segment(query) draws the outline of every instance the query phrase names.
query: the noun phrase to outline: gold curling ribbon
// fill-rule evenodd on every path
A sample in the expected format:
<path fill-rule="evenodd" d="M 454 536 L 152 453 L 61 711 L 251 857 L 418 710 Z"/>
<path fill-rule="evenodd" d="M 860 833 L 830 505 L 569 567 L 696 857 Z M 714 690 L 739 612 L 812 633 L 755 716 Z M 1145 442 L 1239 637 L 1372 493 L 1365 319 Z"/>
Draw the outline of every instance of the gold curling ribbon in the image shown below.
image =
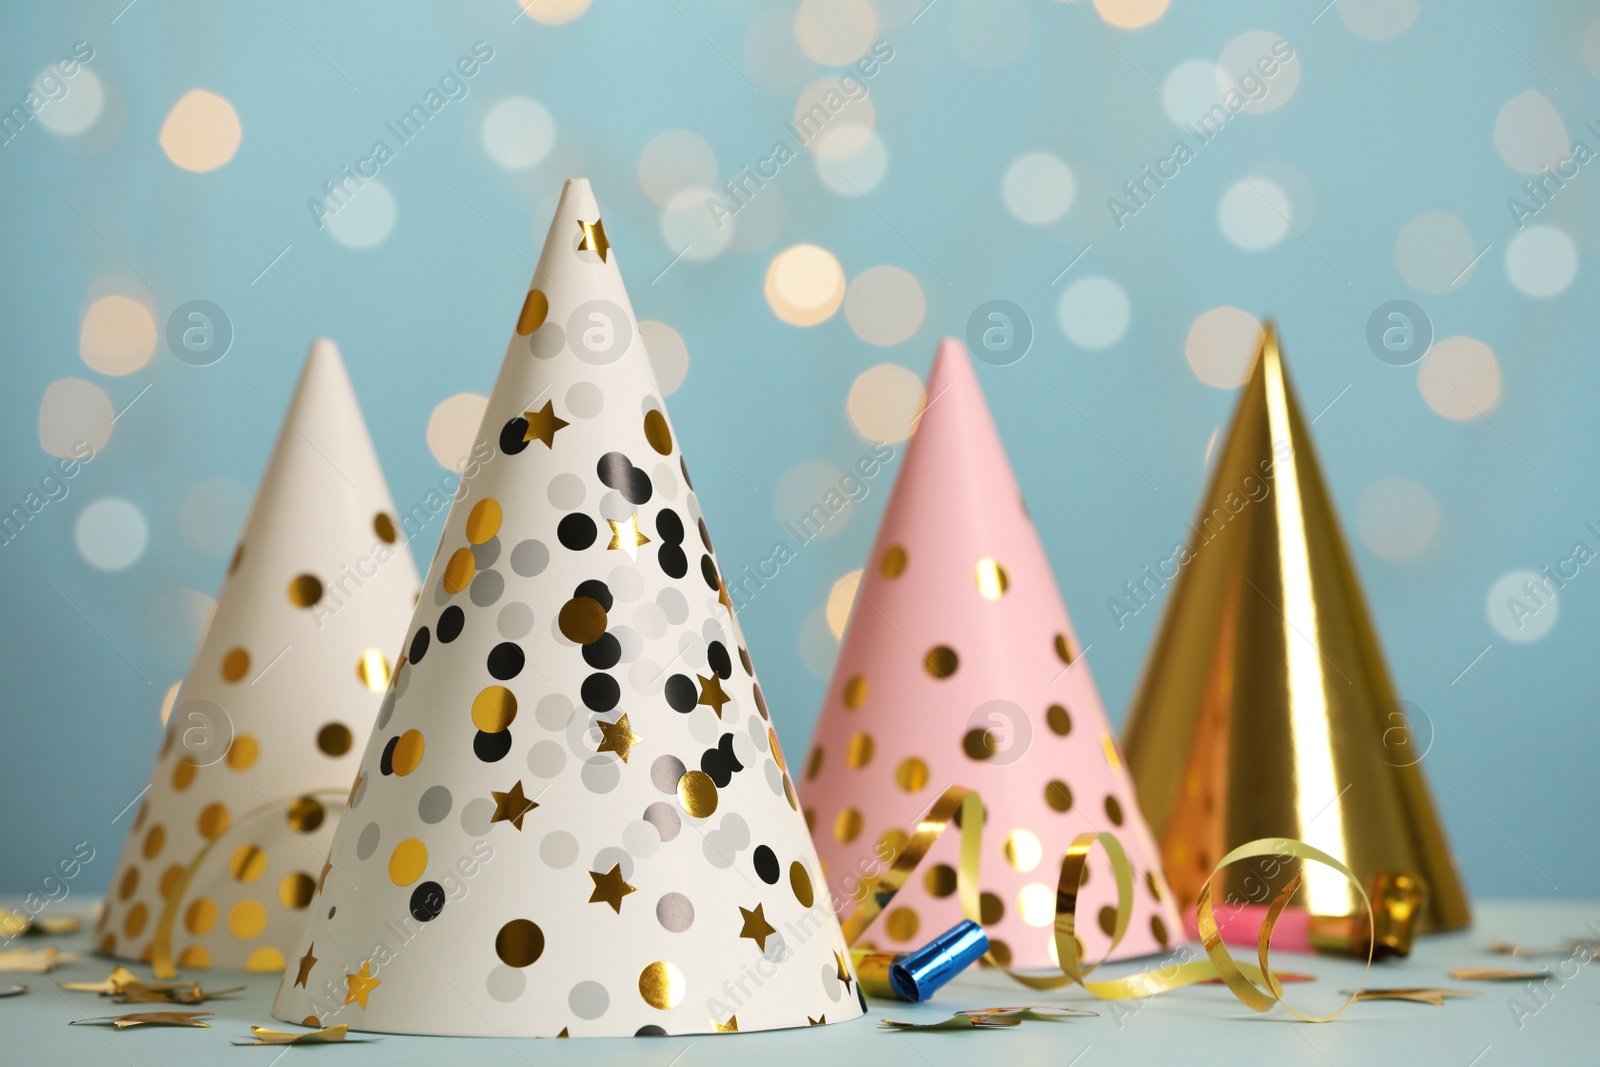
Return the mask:
<path fill-rule="evenodd" d="M 213 849 L 240 829 L 268 813 L 275 812 L 287 822 L 283 807 L 276 803 L 270 801 L 248 812 L 226 830 L 203 845 L 184 870 L 165 902 L 159 918 L 152 945 L 152 969 L 156 979 L 172 979 L 178 976 L 172 957 L 172 938 L 180 905 L 195 874 Z M 346 796 L 348 791 L 335 789 L 322 789 L 298 793 L 293 797 L 340 798 Z"/>
<path fill-rule="evenodd" d="M 990 953 L 985 959 L 1017 983 L 1034 990 L 1049 991 L 1075 984 L 1102 1000 L 1140 999 L 1218 977 L 1242 1003 L 1261 1013 L 1278 1004 L 1301 1021 L 1324 1022 L 1336 1018 L 1353 1003 L 1363 987 L 1372 962 L 1371 945 L 1361 983 L 1337 1010 L 1326 1016 L 1306 1016 L 1282 1001 L 1282 985 L 1269 969 L 1269 944 L 1277 921 L 1302 882 L 1303 873 L 1297 873 L 1270 904 L 1259 931 L 1258 965 L 1235 961 L 1222 939 L 1211 901 L 1211 885 L 1218 872 L 1236 862 L 1257 857 L 1294 858 L 1322 863 L 1343 875 L 1357 889 L 1371 925 L 1373 911 L 1364 887 L 1351 871 L 1336 858 L 1304 842 L 1287 838 L 1264 838 L 1249 842 L 1223 856 L 1202 888 L 1197 903 L 1197 926 L 1208 958 L 1156 969 L 1117 979 L 1090 981 L 1086 978 L 1113 953 L 1127 931 L 1132 912 L 1134 874 L 1132 865 L 1115 834 L 1105 832 L 1077 834 L 1062 857 L 1053 934 L 1062 975 L 1029 975 L 1003 967 Z M 980 923 L 978 875 L 982 851 L 982 802 L 977 792 L 951 785 L 934 802 L 891 867 L 871 884 L 867 896 L 842 925 L 847 944 L 854 945 L 898 893 L 951 823 L 958 820 L 961 839 L 956 891 L 965 917 Z M 1098 842 L 1111 861 L 1117 889 L 1116 917 L 1108 949 L 1098 962 L 1084 966 L 1075 934 L 1078 893 L 1088 855 Z"/>

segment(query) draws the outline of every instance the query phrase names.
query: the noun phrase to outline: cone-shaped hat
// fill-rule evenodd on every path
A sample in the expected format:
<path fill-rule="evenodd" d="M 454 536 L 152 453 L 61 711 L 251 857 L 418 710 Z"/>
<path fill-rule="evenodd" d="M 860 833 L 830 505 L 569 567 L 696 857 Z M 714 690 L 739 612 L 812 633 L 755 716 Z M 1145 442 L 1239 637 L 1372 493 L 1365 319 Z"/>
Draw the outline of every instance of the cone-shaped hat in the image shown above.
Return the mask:
<path fill-rule="evenodd" d="M 1379 871 L 1421 874 L 1432 888 L 1423 928 L 1456 928 L 1470 922 L 1468 905 L 1419 763 L 1422 754 L 1396 696 L 1315 455 L 1309 429 L 1289 383 L 1274 330 L 1269 323 L 1202 505 L 1126 728 L 1125 749 L 1144 809 L 1161 844 L 1167 874 L 1184 907 L 1190 906 L 1219 857 L 1246 841 L 1270 835 L 1302 839 L 1344 861 L 1364 883 Z M 1314 915 L 1343 916 L 1361 910 L 1346 879 L 1309 864 L 1298 904 Z M 1266 903 L 1244 883 L 1255 876 L 1248 864 L 1238 864 L 1217 884 L 1214 896 Z"/>
<path fill-rule="evenodd" d="M 1123 957 L 1156 952 L 1178 933 L 1177 919 L 1101 701 L 966 352 L 958 341 L 947 339 L 940 346 L 927 387 L 927 401 L 873 546 L 814 738 L 801 794 L 832 885 L 846 893 L 883 857 L 898 851 L 928 805 L 950 784 L 979 790 L 987 813 L 980 883 L 983 919 L 997 958 L 1020 968 L 1050 965 L 1057 884 L 1053 866 L 1078 832 L 1116 831 L 1141 874 L 1132 922 L 1119 952 Z M 954 834 L 945 834 L 869 936 L 879 947 L 904 951 L 962 919 L 953 876 L 959 850 Z M 1092 865 L 1078 910 L 1111 928 L 1116 895 L 1110 868 Z M 1092 923 L 1079 933 L 1091 958 L 1099 958 L 1110 938 Z"/>
<path fill-rule="evenodd" d="M 107 896 L 99 932 L 100 950 L 122 958 L 280 972 L 299 936 L 328 844 L 358 765 L 359 744 L 376 717 L 402 631 L 400 624 L 418 592 L 417 574 L 351 384 L 333 342 L 314 341 L 206 632 L 170 717 L 163 745 Z"/>
<path fill-rule="evenodd" d="M 353 808 L 333 844 L 329 877 L 274 1005 L 278 1017 L 392 1032 L 501 1036 L 680 1034 L 779 1028 L 853 1018 L 864 1012 L 840 931 L 658 387 L 589 183 L 573 179 L 565 188 L 478 435 L 483 462 L 452 509 L 388 699 L 364 757 Z"/>

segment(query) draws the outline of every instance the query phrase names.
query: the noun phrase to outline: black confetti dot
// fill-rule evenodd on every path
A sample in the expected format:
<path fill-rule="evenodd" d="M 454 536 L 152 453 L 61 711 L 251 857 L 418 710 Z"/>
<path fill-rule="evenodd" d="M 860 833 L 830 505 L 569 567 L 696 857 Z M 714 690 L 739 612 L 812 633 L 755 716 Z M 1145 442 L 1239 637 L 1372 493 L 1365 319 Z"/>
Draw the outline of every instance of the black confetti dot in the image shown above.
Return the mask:
<path fill-rule="evenodd" d="M 573 513 L 564 517 L 558 525 L 557 533 L 560 543 L 570 550 L 579 551 L 589 548 L 597 539 L 597 528 L 595 522 L 585 514 Z"/>
<path fill-rule="evenodd" d="M 457 605 L 452 605 L 442 612 L 436 627 L 437 633 L 441 642 L 446 643 L 453 642 L 461 633 L 464 627 L 465 617 L 463 609 Z"/>
<path fill-rule="evenodd" d="M 664 543 L 671 545 L 680 545 L 684 538 L 684 528 L 680 518 L 672 509 L 663 509 L 658 515 L 656 521 L 657 532 Z"/>
<path fill-rule="evenodd" d="M 431 638 L 429 629 L 425 626 L 417 631 L 411 642 L 409 650 L 409 661 L 415 664 L 420 662 L 428 650 Z"/>
<path fill-rule="evenodd" d="M 719 578 L 715 564 L 710 555 L 702 555 L 701 572 L 704 579 L 711 590 L 716 591 L 720 590 Z"/>
<path fill-rule="evenodd" d="M 619 639 L 612 634 L 606 633 L 594 641 L 583 646 L 583 656 L 586 663 L 597 670 L 606 670 L 616 665 L 621 658 L 621 645 Z"/>
<path fill-rule="evenodd" d="M 748 676 L 753 676 L 753 666 L 747 650 L 742 645 L 739 649 L 739 656 L 742 668 Z"/>
<path fill-rule="evenodd" d="M 661 1037 L 668 1036 L 664 1028 L 655 1024 L 648 1024 L 638 1029 L 634 1036 L 639 1037 Z"/>
<path fill-rule="evenodd" d="M 725 645 L 719 641 L 712 641 L 707 650 L 707 658 L 710 665 L 721 678 L 725 680 L 730 679 L 732 672 L 732 667 L 730 655 Z"/>
<path fill-rule="evenodd" d="M 590 579 L 579 584 L 574 590 L 573 597 L 587 597 L 596 601 L 608 612 L 613 608 L 613 597 L 606 583 L 598 579 Z"/>
<path fill-rule="evenodd" d="M 662 545 L 657 551 L 657 560 L 663 572 L 668 576 L 675 579 L 683 578 L 687 574 L 688 568 L 687 557 L 682 549 L 674 545 Z"/>
<path fill-rule="evenodd" d="M 867 1014 L 868 1007 L 863 993 L 858 982 L 857 984 L 856 993 L 860 1009 L 863 1014 Z"/>
<path fill-rule="evenodd" d="M 761 845 L 755 849 L 753 859 L 756 872 L 763 882 L 774 885 L 780 878 L 780 865 L 774 852 L 768 845 Z"/>
<path fill-rule="evenodd" d="M 601 483 L 618 492 L 631 504 L 641 505 L 649 501 L 652 495 L 652 485 L 648 476 L 642 469 L 635 467 L 625 455 L 619 452 L 609 452 L 602 456 L 597 464 L 597 474 Z"/>
<path fill-rule="evenodd" d="M 713 551 L 713 548 L 707 525 L 702 517 L 698 522 L 699 533 L 702 541 L 707 551 Z"/>
<path fill-rule="evenodd" d="M 382 775 L 389 776 L 393 774 L 393 756 L 398 743 L 399 736 L 391 738 L 386 745 L 380 759 L 380 771 Z"/>
<path fill-rule="evenodd" d="M 516 677 L 525 665 L 525 653 L 517 644 L 510 642 L 502 642 L 494 647 L 488 655 L 487 668 L 491 676 L 499 680 L 508 680 Z"/>
<path fill-rule="evenodd" d="M 410 913 L 418 922 L 428 922 L 438 917 L 442 912 L 446 899 L 445 891 L 438 882 L 426 881 L 417 885 L 410 898 Z"/>
<path fill-rule="evenodd" d="M 581 697 L 586 707 L 599 712 L 609 711 L 617 705 L 621 695 L 619 683 L 608 674 L 596 673 L 588 676 L 581 685 Z"/>
<path fill-rule="evenodd" d="M 665 697 L 670 707 L 677 712 L 685 714 L 693 710 L 697 703 L 698 697 L 697 687 L 692 679 L 683 674 L 674 674 L 668 678 L 665 687 Z"/>
<path fill-rule="evenodd" d="M 728 787 L 733 774 L 744 769 L 733 750 L 733 734 L 727 733 L 721 737 L 717 748 L 708 749 L 702 754 L 701 769 L 720 788 Z"/>
<path fill-rule="evenodd" d="M 481 761 L 489 763 L 497 762 L 508 754 L 512 745 L 511 730 L 503 730 L 495 733 L 477 732 L 473 744 L 474 753 Z"/>
<path fill-rule="evenodd" d="M 529 424 L 526 418 L 519 416 L 508 421 L 503 428 L 500 437 L 500 448 L 505 455 L 514 455 L 518 454 L 527 448 L 529 442 L 525 440 Z"/>

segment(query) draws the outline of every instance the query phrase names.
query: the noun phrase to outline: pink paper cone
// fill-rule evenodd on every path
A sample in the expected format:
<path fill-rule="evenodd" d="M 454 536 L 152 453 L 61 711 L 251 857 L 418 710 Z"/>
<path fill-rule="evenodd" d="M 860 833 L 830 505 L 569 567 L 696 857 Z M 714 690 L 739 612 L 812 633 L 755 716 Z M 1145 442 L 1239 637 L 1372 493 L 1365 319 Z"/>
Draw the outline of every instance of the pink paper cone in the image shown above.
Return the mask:
<path fill-rule="evenodd" d="M 833 890 L 859 900 L 861 878 L 885 869 L 929 804 L 950 784 L 979 790 L 987 810 L 981 878 L 983 920 L 998 958 L 1024 968 L 1050 966 L 1059 859 L 1075 834 L 1096 831 L 1116 832 L 1138 873 L 1132 922 L 1116 956 L 1123 958 L 1159 952 L 1182 930 L 1151 839 L 1109 727 L 1108 720 L 965 349 L 948 338 L 941 344 L 928 384 L 926 406 L 873 547 L 813 743 L 802 791 L 804 808 Z M 880 948 L 903 950 L 922 943 L 962 919 L 955 884 L 959 833 L 952 827 L 866 937 Z M 1079 935 L 1091 960 L 1105 952 L 1114 913 L 1115 885 L 1108 859 L 1096 853 L 1079 904 Z"/>

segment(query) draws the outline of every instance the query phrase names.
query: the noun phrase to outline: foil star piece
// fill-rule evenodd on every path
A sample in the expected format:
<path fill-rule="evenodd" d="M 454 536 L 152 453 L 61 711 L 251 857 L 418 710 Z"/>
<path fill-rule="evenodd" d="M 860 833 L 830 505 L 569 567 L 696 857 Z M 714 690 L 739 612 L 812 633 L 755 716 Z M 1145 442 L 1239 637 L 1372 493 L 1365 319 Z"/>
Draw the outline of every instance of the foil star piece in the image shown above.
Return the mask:
<path fill-rule="evenodd" d="M 188 983 L 173 985 L 147 985 L 141 982 L 134 982 L 126 986 L 119 995 L 113 997 L 113 1003 L 165 1003 L 191 1005 L 203 1003 L 208 1000 L 222 997 L 243 991 L 245 987 L 233 987 L 207 991 L 196 985 Z"/>
<path fill-rule="evenodd" d="M 720 719 L 722 715 L 722 707 L 732 699 L 722 690 L 720 677 L 714 673 L 709 677 L 696 675 L 700 686 L 700 693 L 697 704 L 711 706 Z"/>
<path fill-rule="evenodd" d="M 308 948 L 307 953 L 298 962 L 298 971 L 294 985 L 305 988 L 311 972 L 318 960 L 314 955 L 314 941 Z"/>
<path fill-rule="evenodd" d="M 1378 988 L 1362 990 L 1354 995 L 1355 1001 L 1379 1001 L 1383 1000 L 1408 1001 L 1442 1006 L 1446 998 L 1478 996 L 1480 991 L 1470 990 L 1420 988 Z"/>
<path fill-rule="evenodd" d="M 607 262 L 610 243 L 604 231 L 603 220 L 597 218 L 594 222 L 578 221 L 578 225 L 583 235 L 578 244 L 578 251 L 588 250 L 595 252 L 603 262 Z"/>
<path fill-rule="evenodd" d="M 1500 981 L 1511 982 L 1531 980 L 1539 981 L 1547 977 L 1550 972 L 1543 970 L 1522 970 L 1495 968 L 1459 968 L 1449 972 L 1449 978 L 1461 981 Z"/>
<path fill-rule="evenodd" d="M 108 995 L 121 993 L 125 987 L 138 983 L 139 979 L 124 966 L 116 966 L 105 980 L 98 982 L 68 982 L 58 983 L 58 988 L 66 991 L 98 993 Z"/>
<path fill-rule="evenodd" d="M 642 738 L 632 732 L 628 720 L 628 716 L 625 712 L 616 722 L 597 721 L 595 725 L 601 730 L 602 738 L 596 752 L 614 752 L 627 764 L 631 749 L 642 742 Z"/>
<path fill-rule="evenodd" d="M 504 821 L 511 823 L 520 833 L 524 816 L 538 807 L 537 803 L 525 797 L 522 783 L 520 779 L 506 792 L 490 790 L 497 808 L 491 817 L 491 823 Z"/>
<path fill-rule="evenodd" d="M 306 1045 L 330 1043 L 363 1043 L 381 1040 L 380 1038 L 348 1038 L 348 1024 L 341 1024 L 300 1033 L 280 1031 L 258 1026 L 250 1027 L 255 1040 L 232 1042 L 238 1046 L 287 1045 Z"/>
<path fill-rule="evenodd" d="M 345 974 L 348 991 L 343 1004 L 357 1003 L 364 1012 L 367 1008 L 368 996 L 382 981 L 370 974 L 370 961 L 364 961 L 357 973 L 349 973 Z"/>
<path fill-rule="evenodd" d="M 118 1029 L 122 1029 L 143 1025 L 207 1028 L 211 1025 L 203 1020 L 214 1016 L 209 1012 L 145 1012 L 103 1017 L 90 1019 L 69 1020 L 69 1025 L 111 1025 Z"/>
<path fill-rule="evenodd" d="M 541 409 L 524 412 L 524 418 L 529 422 L 523 438 L 524 442 L 540 441 L 553 451 L 553 441 L 556 433 L 571 424 L 555 415 L 552 401 L 547 400 Z"/>
<path fill-rule="evenodd" d="M 36 950 L 15 950 L 7 952 L 0 952 L 0 972 L 47 973 L 59 965 L 82 957 L 84 953 L 62 953 L 53 947 Z"/>
<path fill-rule="evenodd" d="M 734 1033 L 738 1032 L 738 1028 L 737 1015 L 730 1016 L 726 1023 L 713 1022 L 717 1033 Z"/>
<path fill-rule="evenodd" d="M 589 872 L 594 887 L 588 903 L 602 902 L 610 905 L 616 913 L 620 914 L 621 902 L 625 896 L 635 892 L 636 888 L 623 880 L 619 864 L 613 864 L 612 868 L 604 874 Z"/>
<path fill-rule="evenodd" d="M 0 998 L 10 997 L 25 994 L 29 987 L 23 983 L 11 983 L 4 985 L 0 985 Z"/>
<path fill-rule="evenodd" d="M 756 941 L 759 951 L 765 952 L 766 939 L 778 931 L 765 919 L 762 904 L 758 903 L 753 911 L 738 907 L 744 922 L 739 936 Z"/>
<path fill-rule="evenodd" d="M 836 976 L 839 981 L 846 986 L 847 992 L 850 988 L 853 981 L 850 970 L 846 962 L 845 956 L 835 950 L 834 955 L 836 963 Z"/>
<path fill-rule="evenodd" d="M 613 533 L 607 550 L 624 550 L 632 560 L 638 560 L 638 548 L 651 542 L 651 539 L 638 528 L 637 513 L 632 513 L 626 521 L 606 520 Z"/>

